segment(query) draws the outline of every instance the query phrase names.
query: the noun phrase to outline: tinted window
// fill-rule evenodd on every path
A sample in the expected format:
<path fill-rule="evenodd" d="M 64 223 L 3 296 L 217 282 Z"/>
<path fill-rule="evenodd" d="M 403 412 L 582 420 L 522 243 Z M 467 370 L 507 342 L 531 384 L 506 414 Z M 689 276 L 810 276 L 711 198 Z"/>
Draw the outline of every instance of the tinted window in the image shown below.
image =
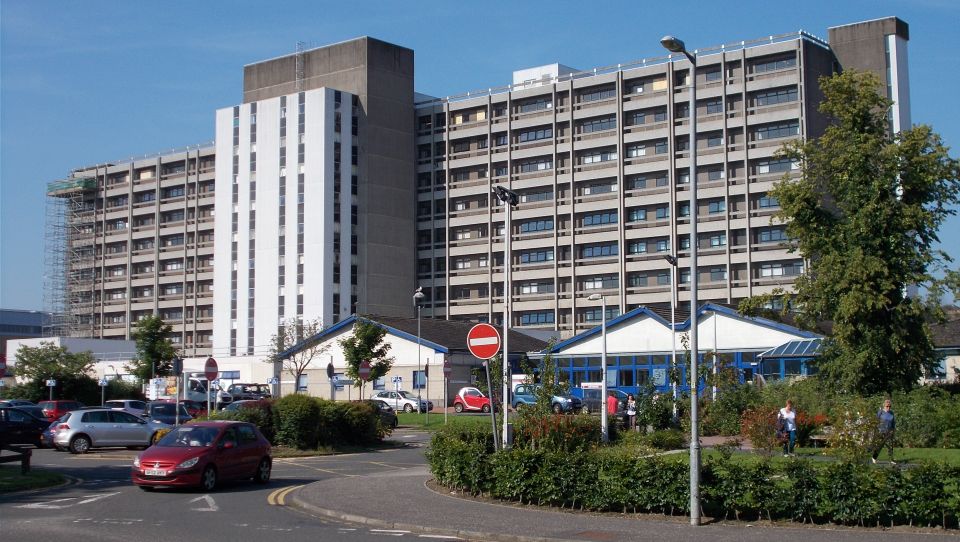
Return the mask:
<path fill-rule="evenodd" d="M 28 423 L 29 419 L 28 415 L 18 410 L 12 409 L 5 410 L 9 422 L 24 423 Z"/>
<path fill-rule="evenodd" d="M 126 412 L 119 411 L 115 411 L 110 413 L 110 419 L 115 423 L 140 423 L 140 419 Z"/>
<path fill-rule="evenodd" d="M 230 428 L 225 431 L 224 435 L 221 440 L 222 443 L 233 442 L 234 446 L 238 444 L 237 436 L 236 432 L 234 428 Z"/>
<path fill-rule="evenodd" d="M 144 409 L 146 405 L 144 402 L 140 401 L 131 401 L 130 404 L 130 408 L 139 409 Z"/>
<path fill-rule="evenodd" d="M 257 442 L 257 437 L 254 430 L 252 426 L 246 425 L 242 425 L 237 427 L 241 442 L 247 443 L 248 442 Z"/>
<path fill-rule="evenodd" d="M 87 412 L 83 413 L 82 420 L 83 423 L 110 423 L 110 419 L 109 416 L 110 412 L 106 411 L 95 411 L 91 412 Z"/>

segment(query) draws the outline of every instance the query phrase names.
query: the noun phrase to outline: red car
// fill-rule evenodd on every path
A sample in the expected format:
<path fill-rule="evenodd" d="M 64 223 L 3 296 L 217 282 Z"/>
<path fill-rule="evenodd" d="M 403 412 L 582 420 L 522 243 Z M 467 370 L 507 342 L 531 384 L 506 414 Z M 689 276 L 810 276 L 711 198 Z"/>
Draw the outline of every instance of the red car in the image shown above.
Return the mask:
<path fill-rule="evenodd" d="M 38 405 L 43 411 L 48 421 L 52 422 L 58 419 L 65 414 L 71 411 L 80 409 L 84 407 L 84 405 L 78 401 L 68 400 L 49 400 L 39 402 Z"/>
<path fill-rule="evenodd" d="M 254 424 L 235 421 L 206 421 L 176 427 L 159 441 L 138 456 L 134 461 L 132 469 L 132 482 L 143 490 L 151 490 L 157 487 L 199 487 L 205 491 L 213 491 L 220 481 L 231 479 L 251 479 L 263 485 L 269 481 L 272 468 L 271 445 Z"/>
<path fill-rule="evenodd" d="M 480 390 L 474 387 L 465 387 L 460 389 L 453 402 L 454 410 L 458 413 L 465 411 L 481 411 L 485 413 L 491 412 L 490 399 L 483 394 Z"/>

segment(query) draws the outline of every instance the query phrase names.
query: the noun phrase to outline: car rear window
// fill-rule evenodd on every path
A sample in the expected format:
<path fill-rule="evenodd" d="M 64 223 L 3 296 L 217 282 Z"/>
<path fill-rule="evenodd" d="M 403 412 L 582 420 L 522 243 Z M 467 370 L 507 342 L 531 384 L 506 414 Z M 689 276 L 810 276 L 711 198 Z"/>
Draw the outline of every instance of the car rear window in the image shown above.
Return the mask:
<path fill-rule="evenodd" d="M 82 423 L 110 423 L 109 412 L 107 411 L 94 411 L 83 413 L 82 419 Z"/>

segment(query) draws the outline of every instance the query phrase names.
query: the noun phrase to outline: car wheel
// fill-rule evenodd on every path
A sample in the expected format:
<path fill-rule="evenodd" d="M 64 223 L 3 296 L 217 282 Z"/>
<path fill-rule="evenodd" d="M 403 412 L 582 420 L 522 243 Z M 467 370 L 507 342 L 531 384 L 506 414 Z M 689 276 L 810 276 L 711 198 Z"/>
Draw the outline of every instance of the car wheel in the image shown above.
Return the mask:
<path fill-rule="evenodd" d="M 269 482 L 271 474 L 272 464 L 270 458 L 263 458 L 258 465 L 256 473 L 254 477 L 254 481 L 260 484 L 265 484 Z"/>
<path fill-rule="evenodd" d="M 391 426 L 394 430 L 395 429 L 398 427 L 398 421 L 395 417 L 392 421 Z"/>
<path fill-rule="evenodd" d="M 407 405 L 404 405 L 404 412 L 409 413 L 413 412 L 413 406 L 409 404 L 405 404 Z"/>
<path fill-rule="evenodd" d="M 88 452 L 91 446 L 89 438 L 84 435 L 80 435 L 73 438 L 70 443 L 69 448 L 70 452 L 76 454 L 83 454 Z"/>
<path fill-rule="evenodd" d="M 454 409 L 456 413 L 462 413 L 464 409 L 462 403 L 458 403 L 460 402 L 456 403 L 455 402 Z"/>
<path fill-rule="evenodd" d="M 560 414 L 564 411 L 559 403 L 555 403 L 552 408 L 552 411 L 556 414 Z"/>
<path fill-rule="evenodd" d="M 205 491 L 212 491 L 216 488 L 217 482 L 217 473 L 216 468 L 209 464 L 202 473 L 201 482 L 201 488 Z"/>
<path fill-rule="evenodd" d="M 489 413 L 490 411 L 490 405 L 488 404 L 486 404 L 482 406 L 481 411 L 484 413 Z"/>

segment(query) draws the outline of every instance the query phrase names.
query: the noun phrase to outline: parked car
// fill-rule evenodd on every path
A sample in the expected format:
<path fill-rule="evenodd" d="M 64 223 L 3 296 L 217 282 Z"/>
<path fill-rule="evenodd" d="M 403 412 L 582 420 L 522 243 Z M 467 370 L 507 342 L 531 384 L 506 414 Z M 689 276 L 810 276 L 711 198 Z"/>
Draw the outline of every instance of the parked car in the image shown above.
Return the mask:
<path fill-rule="evenodd" d="M 269 385 L 265 384 L 253 384 L 240 383 L 231 385 L 226 389 L 227 393 L 231 395 L 234 401 L 241 400 L 257 400 L 271 397 L 271 389 Z"/>
<path fill-rule="evenodd" d="M 9 399 L 7 400 L 0 400 L 0 407 L 19 406 L 37 406 L 32 401 L 20 399 Z"/>
<path fill-rule="evenodd" d="M 138 455 L 134 460 L 131 473 L 133 483 L 142 489 L 149 490 L 158 487 L 199 487 L 204 491 L 213 491 L 221 480 L 253 478 L 257 483 L 265 484 L 269 481 L 272 468 L 271 446 L 255 425 L 246 422 L 228 421 L 205 421 L 175 428 L 147 450 Z"/>
<path fill-rule="evenodd" d="M 0 444 L 31 444 L 40 448 L 40 437 L 42 433 L 51 423 L 44 418 L 39 418 L 33 415 L 19 407 L 0 407 Z"/>
<path fill-rule="evenodd" d="M 44 421 L 48 421 L 42 409 L 37 405 L 31 403 L 27 405 L 19 405 L 14 407 L 26 412 L 34 417 Z"/>
<path fill-rule="evenodd" d="M 55 436 L 61 422 L 64 422 L 68 416 L 66 414 L 59 419 L 50 423 L 46 429 L 41 433 L 40 440 L 40 447 L 45 448 L 52 448 L 58 451 L 65 451 L 65 448 L 55 445 Z"/>
<path fill-rule="evenodd" d="M 539 384 L 519 384 L 515 386 L 511 403 L 512 409 L 517 410 L 526 406 L 536 405 L 536 394 Z M 555 395 L 551 397 L 551 410 L 556 414 L 579 412 L 582 407 L 582 403 L 580 399 L 569 395 Z"/>
<path fill-rule="evenodd" d="M 412 412 L 416 410 L 424 412 L 433 410 L 433 403 L 425 399 L 421 399 L 419 409 L 416 396 L 410 392 L 401 390 L 401 391 L 380 390 L 374 393 L 370 399 L 381 399 L 397 411 Z"/>
<path fill-rule="evenodd" d="M 182 424 L 187 422 L 193 419 L 182 402 L 179 405 L 179 416 L 177 416 L 177 405 L 175 401 L 171 400 L 160 400 L 147 403 L 144 412 L 143 417 L 169 425 Z"/>
<path fill-rule="evenodd" d="M 138 400 L 110 400 L 105 402 L 103 406 L 107 408 L 112 408 L 119 409 L 137 416 L 142 416 L 146 408 L 146 402 Z"/>
<path fill-rule="evenodd" d="M 195 419 L 207 416 L 207 402 L 191 400 L 180 400 L 181 403 L 190 415 Z"/>
<path fill-rule="evenodd" d="M 153 420 L 148 421 L 123 411 L 103 408 L 95 408 L 72 411 L 59 421 L 54 438 L 54 445 L 68 449 L 72 453 L 85 453 L 93 448 L 120 446 L 133 447 L 137 446 L 148 447 L 153 443 L 160 429 L 170 429 L 169 425 Z"/>
<path fill-rule="evenodd" d="M 260 400 L 239 400 L 231 403 L 222 409 L 224 411 L 237 411 L 244 408 L 255 408 L 259 404 Z"/>
<path fill-rule="evenodd" d="M 380 420 L 382 425 L 391 429 L 395 429 L 398 425 L 398 419 L 395 410 L 388 404 L 384 401 L 379 399 L 371 399 L 366 401 L 374 406 L 380 416 Z"/>
<path fill-rule="evenodd" d="M 79 409 L 84 407 L 84 405 L 78 401 L 68 400 L 50 400 L 48 401 L 42 401 L 37 405 L 42 408 L 47 419 L 50 421 L 56 420 L 68 412 Z"/>
<path fill-rule="evenodd" d="M 464 387 L 459 390 L 453 401 L 454 410 L 458 413 L 465 411 L 480 411 L 486 413 L 490 412 L 491 408 L 490 399 L 481 392 L 478 388 L 472 387 Z"/>
<path fill-rule="evenodd" d="M 571 389 L 571 395 L 581 398 L 582 404 L 582 412 L 588 414 L 600 414 L 601 408 L 605 408 L 606 404 L 605 398 L 601 398 L 601 392 L 600 383 L 584 383 L 579 387 Z M 612 392 L 617 396 L 618 402 L 618 413 L 625 411 L 626 406 L 627 394 L 621 390 L 608 388 L 608 392 Z"/>

